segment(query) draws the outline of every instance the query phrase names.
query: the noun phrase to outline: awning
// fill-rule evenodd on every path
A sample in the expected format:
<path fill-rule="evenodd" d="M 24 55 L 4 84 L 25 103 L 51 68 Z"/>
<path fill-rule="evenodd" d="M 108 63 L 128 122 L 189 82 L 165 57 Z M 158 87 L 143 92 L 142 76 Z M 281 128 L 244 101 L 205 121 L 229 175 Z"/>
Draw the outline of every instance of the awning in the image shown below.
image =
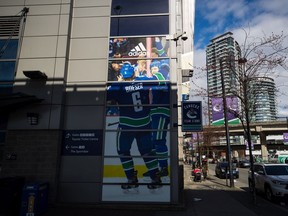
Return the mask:
<path fill-rule="evenodd" d="M 24 106 L 26 106 L 32 104 L 39 103 L 44 100 L 42 99 L 40 99 L 33 95 L 30 95 L 18 92 L 19 93 L 5 94 L 0 94 L 0 111 L 8 111 L 9 113 L 10 109 L 12 111 L 16 109 L 21 108 Z"/>

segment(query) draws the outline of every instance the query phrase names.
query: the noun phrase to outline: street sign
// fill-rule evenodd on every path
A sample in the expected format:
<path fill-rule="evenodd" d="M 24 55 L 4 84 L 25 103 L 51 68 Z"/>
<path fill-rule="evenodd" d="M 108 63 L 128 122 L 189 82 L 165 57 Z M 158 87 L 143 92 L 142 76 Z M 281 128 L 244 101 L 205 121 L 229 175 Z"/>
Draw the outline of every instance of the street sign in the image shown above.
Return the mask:
<path fill-rule="evenodd" d="M 202 118 L 202 102 L 200 101 L 182 101 L 182 132 L 192 132 L 203 131 Z"/>
<path fill-rule="evenodd" d="M 67 130 L 63 132 L 62 154 L 63 155 L 68 155 L 79 156 L 88 155 L 101 156 L 102 154 L 102 142 L 103 130 Z"/>

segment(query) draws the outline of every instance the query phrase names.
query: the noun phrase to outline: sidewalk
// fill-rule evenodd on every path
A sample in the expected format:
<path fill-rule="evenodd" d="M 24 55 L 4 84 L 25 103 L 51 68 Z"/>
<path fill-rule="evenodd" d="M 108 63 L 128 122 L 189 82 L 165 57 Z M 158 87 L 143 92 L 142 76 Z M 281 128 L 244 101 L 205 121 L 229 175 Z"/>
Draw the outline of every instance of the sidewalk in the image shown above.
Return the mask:
<path fill-rule="evenodd" d="M 253 216 L 260 215 L 264 216 L 281 215 L 288 215 L 288 210 L 267 201 L 261 198 L 257 199 L 257 206 L 253 205 L 252 198 L 250 194 L 239 188 L 230 188 L 224 185 L 217 183 L 215 177 L 211 176 L 208 180 L 200 182 L 194 182 L 190 180 L 191 169 L 189 165 L 184 165 L 184 200 L 182 205 L 174 207 L 170 205 L 158 207 L 155 205 L 146 206 L 142 208 L 138 206 L 119 206 L 119 209 L 100 206 L 64 206 L 50 207 L 48 212 L 44 216 L 104 216 L 110 215 L 117 216 L 166 216 L 211 216 L 215 215 L 220 216 Z"/>

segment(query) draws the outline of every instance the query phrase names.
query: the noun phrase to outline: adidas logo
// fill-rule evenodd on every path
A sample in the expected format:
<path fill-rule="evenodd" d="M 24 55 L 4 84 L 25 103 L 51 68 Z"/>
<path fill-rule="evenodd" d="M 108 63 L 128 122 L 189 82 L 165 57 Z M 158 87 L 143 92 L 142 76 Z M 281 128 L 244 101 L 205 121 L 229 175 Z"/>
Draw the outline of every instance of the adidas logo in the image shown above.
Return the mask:
<path fill-rule="evenodd" d="M 128 53 L 128 56 L 138 56 L 142 54 L 146 56 L 147 55 L 147 51 L 145 47 L 141 41 L 134 49 L 130 49 L 132 50 Z"/>

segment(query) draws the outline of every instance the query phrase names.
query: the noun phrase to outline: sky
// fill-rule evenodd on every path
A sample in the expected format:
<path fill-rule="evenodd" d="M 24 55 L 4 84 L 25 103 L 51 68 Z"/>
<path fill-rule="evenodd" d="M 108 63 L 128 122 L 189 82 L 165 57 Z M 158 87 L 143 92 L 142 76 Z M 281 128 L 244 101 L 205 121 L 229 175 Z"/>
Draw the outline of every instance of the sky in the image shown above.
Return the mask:
<path fill-rule="evenodd" d="M 229 31 L 232 32 L 235 39 L 240 45 L 243 44 L 245 37 L 244 30 L 249 31 L 251 36 L 256 37 L 270 36 L 273 33 L 278 34 L 282 33 L 287 36 L 284 42 L 284 46 L 288 47 L 288 0 L 204 0 L 196 0 L 195 11 L 194 46 L 194 75 L 193 75 L 191 88 L 194 95 L 198 100 L 207 101 L 207 98 L 201 96 L 197 96 L 198 92 L 201 92 L 201 88 L 207 88 L 207 80 L 205 68 L 206 62 L 206 55 L 205 50 L 211 39 Z M 288 71 L 281 67 L 279 67 L 271 76 L 275 81 L 277 91 L 276 96 L 277 112 L 278 110 L 277 116 L 288 117 Z"/>

